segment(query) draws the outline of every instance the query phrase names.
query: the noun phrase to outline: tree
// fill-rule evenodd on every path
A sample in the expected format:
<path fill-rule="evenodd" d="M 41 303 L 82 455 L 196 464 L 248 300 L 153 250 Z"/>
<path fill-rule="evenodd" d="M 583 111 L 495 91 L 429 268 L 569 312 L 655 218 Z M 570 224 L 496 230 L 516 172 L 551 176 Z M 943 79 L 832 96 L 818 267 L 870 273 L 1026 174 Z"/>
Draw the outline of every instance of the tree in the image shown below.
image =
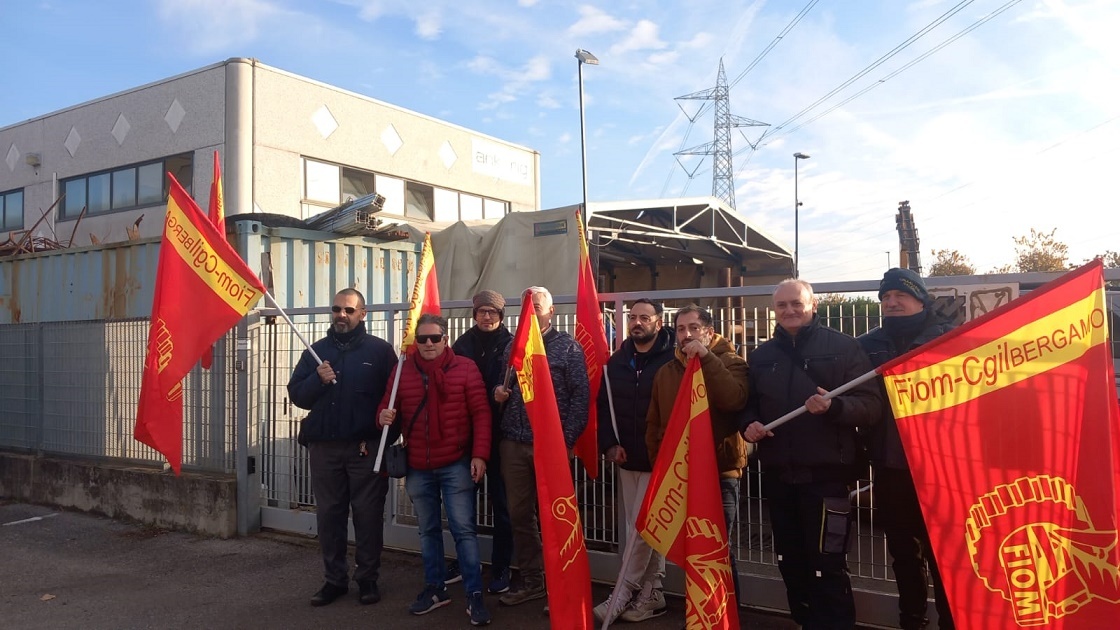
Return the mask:
<path fill-rule="evenodd" d="M 1105 268 L 1120 268 L 1120 252 L 1110 250 L 1093 258 L 1101 258 Z M 1083 262 L 1088 264 L 1092 258 Z"/>
<path fill-rule="evenodd" d="M 1070 266 L 1068 262 L 1068 246 L 1055 238 L 1056 228 L 1047 233 L 1041 232 L 1031 228 L 1029 235 L 1014 237 L 1016 257 L 1014 265 L 1019 273 L 1034 272 L 1050 272 L 1067 270 Z"/>
<path fill-rule="evenodd" d="M 938 250 L 934 249 L 932 253 L 934 257 L 934 261 L 929 269 L 929 276 L 947 276 L 974 275 L 976 271 L 975 267 L 970 261 L 966 255 L 962 254 L 957 250 Z"/>

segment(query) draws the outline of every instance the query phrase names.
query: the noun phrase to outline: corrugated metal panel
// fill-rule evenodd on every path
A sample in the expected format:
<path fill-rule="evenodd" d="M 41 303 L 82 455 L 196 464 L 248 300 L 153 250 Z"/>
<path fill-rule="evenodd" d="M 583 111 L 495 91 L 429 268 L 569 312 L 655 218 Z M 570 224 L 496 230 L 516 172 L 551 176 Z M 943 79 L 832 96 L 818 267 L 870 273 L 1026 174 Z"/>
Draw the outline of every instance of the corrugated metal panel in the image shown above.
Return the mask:
<path fill-rule="evenodd" d="M 150 315 L 160 244 L 155 238 L 141 241 L 37 253 L 0 260 L 0 324 L 145 318 Z M 412 242 L 386 243 L 359 237 L 334 238 L 333 234 L 286 228 L 269 228 L 256 221 L 237 221 L 234 244 L 250 266 L 259 273 L 270 263 L 272 293 L 284 308 L 328 306 L 336 289 L 352 286 L 363 292 L 369 304 L 406 302 L 420 246 Z"/>

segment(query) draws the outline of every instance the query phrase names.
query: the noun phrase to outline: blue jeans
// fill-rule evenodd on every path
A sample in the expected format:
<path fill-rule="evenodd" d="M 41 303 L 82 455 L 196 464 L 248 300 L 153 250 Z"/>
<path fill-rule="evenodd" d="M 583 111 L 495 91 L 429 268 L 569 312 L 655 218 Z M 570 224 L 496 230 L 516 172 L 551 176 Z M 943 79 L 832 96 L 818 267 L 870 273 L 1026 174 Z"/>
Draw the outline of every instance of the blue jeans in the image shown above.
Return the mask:
<path fill-rule="evenodd" d="M 469 459 L 464 459 L 447 466 L 432 470 L 420 470 L 409 468 L 406 478 L 406 489 L 412 501 L 418 519 L 425 584 L 444 585 L 446 577 L 441 511 L 441 507 L 445 509 L 449 527 L 455 542 L 457 557 L 464 583 L 466 593 L 482 592 L 481 563 L 476 530 L 476 486 L 471 478 Z"/>

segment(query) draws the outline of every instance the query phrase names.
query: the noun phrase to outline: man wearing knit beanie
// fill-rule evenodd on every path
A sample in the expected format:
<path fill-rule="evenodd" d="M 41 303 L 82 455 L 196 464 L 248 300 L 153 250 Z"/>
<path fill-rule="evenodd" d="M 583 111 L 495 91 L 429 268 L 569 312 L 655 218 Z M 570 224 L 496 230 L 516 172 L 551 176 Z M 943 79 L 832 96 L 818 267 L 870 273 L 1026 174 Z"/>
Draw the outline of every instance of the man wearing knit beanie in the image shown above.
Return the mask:
<path fill-rule="evenodd" d="M 492 290 L 482 290 L 474 296 L 472 314 L 476 324 L 464 333 L 455 341 L 452 349 L 456 355 L 467 357 L 475 362 L 481 372 L 488 393 L 492 392 L 502 381 L 504 370 L 503 354 L 513 335 L 503 324 L 505 300 L 501 294 Z M 500 439 L 501 406 L 488 394 L 491 409 L 492 429 L 491 453 L 486 472 L 488 490 L 494 516 L 494 524 L 490 579 L 486 590 L 491 593 L 506 593 L 510 586 L 510 567 L 513 551 L 513 537 L 498 446 Z M 454 576 L 459 576 L 458 565 L 450 568 Z"/>
<path fill-rule="evenodd" d="M 938 614 L 938 627 L 942 630 L 954 628 L 943 584 L 938 571 L 895 420 L 889 406 L 884 406 L 882 418 L 864 436 L 874 471 L 876 503 L 879 512 L 877 520 L 883 527 L 899 594 L 899 627 L 905 630 L 927 627 L 927 588 L 930 573 L 933 578 L 935 606 Z M 921 276 L 909 269 L 893 268 L 884 273 L 878 293 L 881 303 L 882 325 L 857 339 L 876 367 L 939 336 L 953 327 L 952 323 L 942 319 L 931 309 L 928 291 Z"/>

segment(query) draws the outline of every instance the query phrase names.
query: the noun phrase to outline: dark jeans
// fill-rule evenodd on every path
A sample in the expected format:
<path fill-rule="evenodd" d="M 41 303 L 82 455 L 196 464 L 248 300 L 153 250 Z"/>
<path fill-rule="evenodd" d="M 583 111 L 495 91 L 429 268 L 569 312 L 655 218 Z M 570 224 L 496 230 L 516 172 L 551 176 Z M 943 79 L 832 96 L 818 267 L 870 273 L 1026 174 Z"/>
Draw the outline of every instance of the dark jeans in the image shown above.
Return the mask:
<path fill-rule="evenodd" d="M 805 630 L 834 629 L 850 629 L 855 627 L 855 606 L 846 561 L 846 553 L 826 553 L 821 550 L 824 497 L 847 497 L 847 485 L 842 482 L 818 482 L 791 484 L 781 481 L 776 473 L 763 473 L 764 494 L 767 499 L 779 569 L 787 590 L 787 597 L 792 616 Z"/>
<path fill-rule="evenodd" d="M 443 586 L 446 578 L 446 569 L 441 512 L 446 514 L 448 525 L 454 539 L 458 561 L 467 594 L 482 592 L 481 567 L 476 529 L 476 486 L 471 477 L 469 459 L 463 459 L 450 465 L 431 470 L 408 469 L 406 480 L 406 488 L 416 510 L 424 571 L 425 584 Z"/>
<path fill-rule="evenodd" d="M 730 564 L 737 605 L 741 605 L 740 588 L 736 560 L 736 550 L 733 544 L 738 517 L 740 497 L 740 478 L 724 478 L 720 477 L 720 488 L 730 551 Z"/>
<path fill-rule="evenodd" d="M 544 580 L 542 546 L 538 516 L 538 507 L 533 445 L 503 439 L 500 443 L 502 463 L 502 475 L 505 480 L 517 563 L 523 586 L 531 588 L 542 585 Z"/>
<path fill-rule="evenodd" d="M 505 481 L 501 470 L 500 437 L 495 435 L 492 443 L 491 456 L 486 473 L 488 493 L 493 511 L 493 535 L 491 565 L 491 576 L 495 579 L 510 568 L 513 554 L 513 535 Z"/>
<path fill-rule="evenodd" d="M 928 584 L 931 576 L 938 619 L 938 627 L 942 630 L 952 630 L 954 626 L 943 584 L 937 568 L 911 475 L 906 469 L 875 468 L 874 489 L 879 521 L 884 530 L 899 594 L 899 623 L 902 630 L 915 630 L 925 626 L 928 607 Z"/>
<path fill-rule="evenodd" d="M 308 445 L 312 486 L 317 508 L 316 517 L 319 543 L 323 558 L 325 580 L 341 587 L 349 584 L 349 566 L 347 560 L 348 534 L 348 516 L 352 515 L 355 537 L 355 581 L 378 581 L 384 537 L 384 511 L 389 484 L 389 477 L 373 473 L 373 459 L 359 455 L 359 442 L 313 442 Z"/>

